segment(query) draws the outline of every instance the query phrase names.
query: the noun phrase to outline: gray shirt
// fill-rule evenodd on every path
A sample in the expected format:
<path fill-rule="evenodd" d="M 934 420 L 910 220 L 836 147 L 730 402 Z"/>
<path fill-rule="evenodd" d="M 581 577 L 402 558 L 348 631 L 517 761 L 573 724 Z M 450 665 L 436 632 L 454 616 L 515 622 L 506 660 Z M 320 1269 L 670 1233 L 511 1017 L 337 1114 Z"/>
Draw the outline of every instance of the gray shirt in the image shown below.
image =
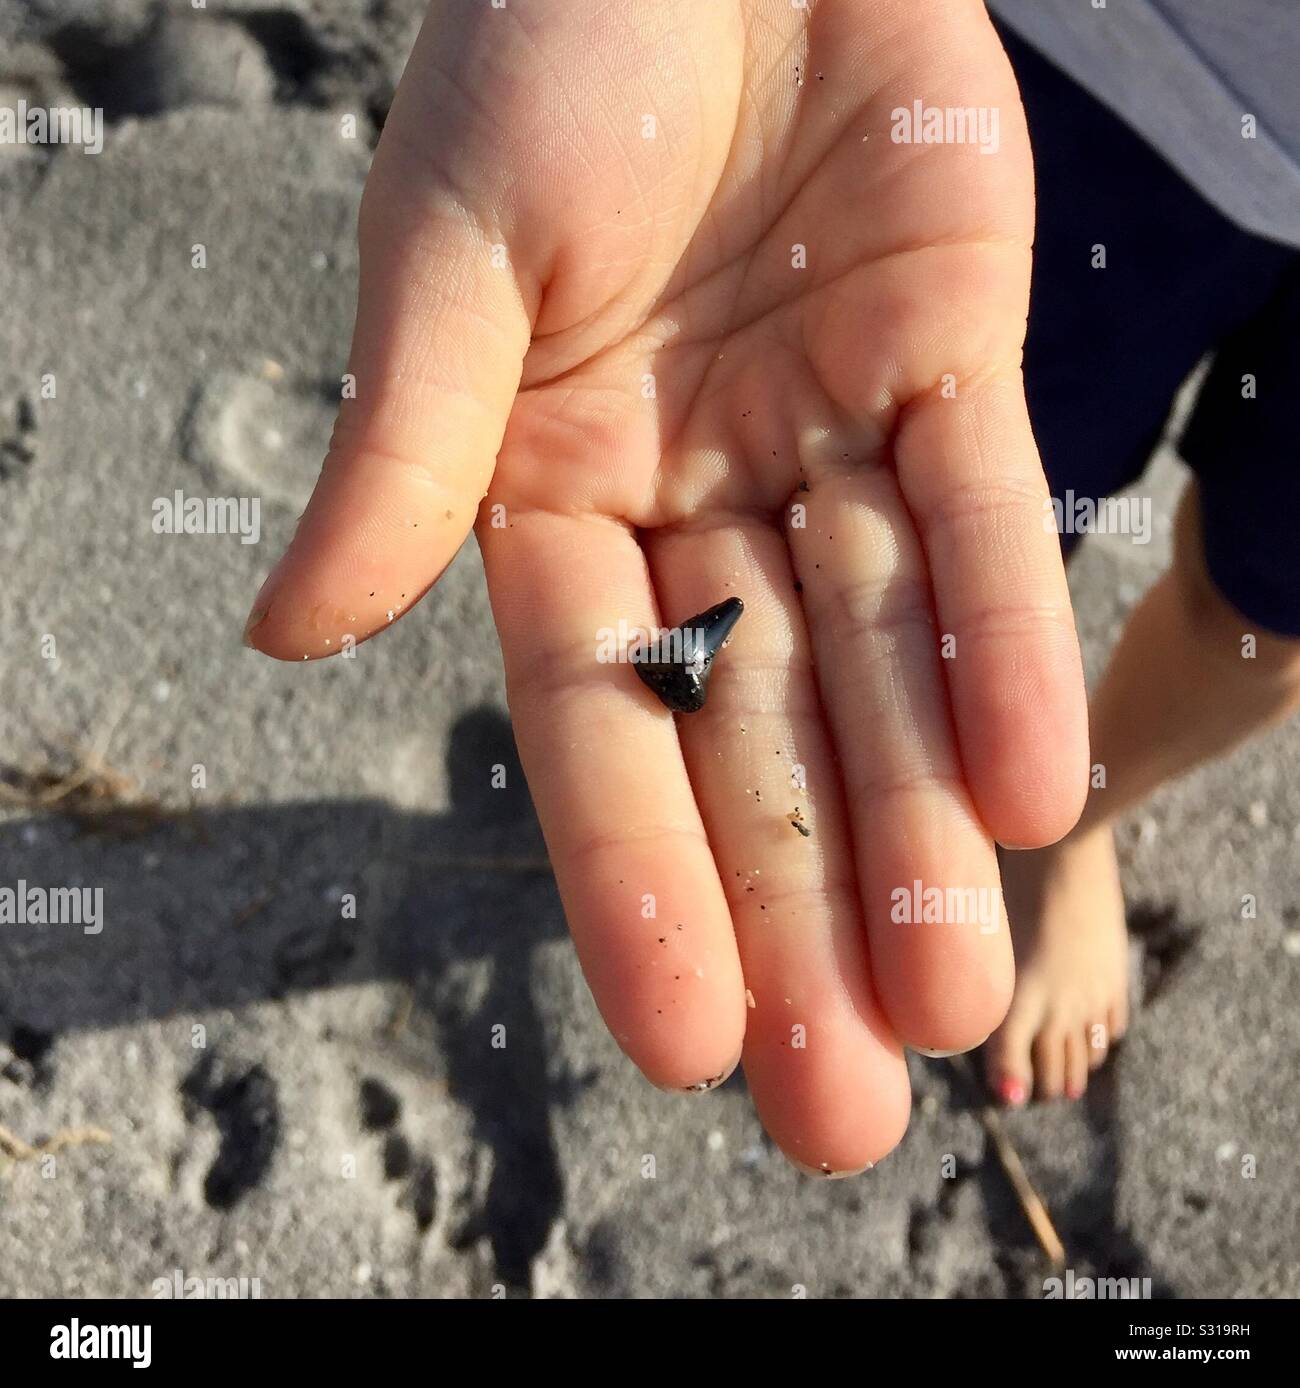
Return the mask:
<path fill-rule="evenodd" d="M 991 9 L 1031 44 L 1129 124 L 1227 217 L 1256 234 L 1300 247 L 1300 0 L 987 0 Z"/>

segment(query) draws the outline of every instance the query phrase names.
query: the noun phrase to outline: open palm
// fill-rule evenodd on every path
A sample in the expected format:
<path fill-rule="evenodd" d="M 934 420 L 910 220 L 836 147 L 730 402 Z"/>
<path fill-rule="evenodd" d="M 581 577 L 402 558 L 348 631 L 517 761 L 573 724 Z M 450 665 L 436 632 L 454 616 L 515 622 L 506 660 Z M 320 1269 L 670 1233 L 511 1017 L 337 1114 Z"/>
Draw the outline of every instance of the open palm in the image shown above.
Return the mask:
<path fill-rule="evenodd" d="M 1086 718 L 1072 618 L 1019 378 L 1033 213 L 1030 156 L 1013 77 L 978 0 L 667 0 L 555 5 L 547 0 L 437 0 L 395 98 L 362 202 L 360 300 L 345 400 L 320 482 L 291 547 L 254 605 L 249 642 L 281 659 L 325 656 L 388 625 L 433 583 L 477 520 L 520 748 L 583 967 L 614 1037 L 654 1082 L 678 1089 L 710 1088 L 740 1058 L 765 1125 L 790 1158 L 813 1171 L 855 1171 L 886 1153 L 906 1127 L 908 1088 L 902 1046 L 953 1051 L 979 1044 L 1003 1019 L 1014 974 L 993 846 L 1049 843 L 1072 825 L 1085 794 Z M 598 659 L 604 633 L 674 624 L 734 594 L 747 609 L 713 675 L 704 711 L 673 718 L 626 665 Z M 898 142 L 893 112 L 915 104 L 996 112 L 997 144 Z"/>

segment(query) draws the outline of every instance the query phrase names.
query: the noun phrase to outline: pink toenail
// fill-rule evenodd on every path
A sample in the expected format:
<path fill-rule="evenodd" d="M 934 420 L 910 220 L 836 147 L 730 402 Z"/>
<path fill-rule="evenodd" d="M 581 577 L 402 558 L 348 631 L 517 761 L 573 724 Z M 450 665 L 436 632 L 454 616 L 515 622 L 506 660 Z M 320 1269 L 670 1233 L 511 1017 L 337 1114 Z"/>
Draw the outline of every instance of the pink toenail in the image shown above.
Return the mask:
<path fill-rule="evenodd" d="M 998 1084 L 998 1094 L 1003 1103 L 1013 1107 L 1019 1107 L 1026 1103 L 1028 1096 L 1027 1087 L 1023 1081 L 1010 1077 L 1003 1077 Z"/>

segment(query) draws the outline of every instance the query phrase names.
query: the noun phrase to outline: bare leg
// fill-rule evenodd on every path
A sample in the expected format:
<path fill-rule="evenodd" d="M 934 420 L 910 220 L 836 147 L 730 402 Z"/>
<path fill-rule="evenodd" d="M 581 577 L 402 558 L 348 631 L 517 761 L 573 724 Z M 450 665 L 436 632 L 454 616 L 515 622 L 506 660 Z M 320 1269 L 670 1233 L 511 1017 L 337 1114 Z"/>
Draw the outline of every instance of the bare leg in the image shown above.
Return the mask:
<path fill-rule="evenodd" d="M 1006 1103 L 1022 1103 L 1034 1087 L 1041 1097 L 1077 1096 L 1127 1022 L 1126 935 L 1112 829 L 1115 819 L 1147 798 L 1159 786 L 1300 709 L 1300 642 L 1260 632 L 1225 602 L 1205 571 L 1195 484 L 1184 495 L 1176 523 L 1173 564 L 1134 611 L 1091 703 L 1092 760 L 1105 769 L 1105 787 L 1093 790 L 1077 827 L 1063 841 L 1046 849 L 1002 854 L 1004 888 L 1017 956 L 1017 988 L 1008 1017 L 985 1048 L 988 1081 Z M 1253 655 L 1243 640 L 1254 636 Z"/>

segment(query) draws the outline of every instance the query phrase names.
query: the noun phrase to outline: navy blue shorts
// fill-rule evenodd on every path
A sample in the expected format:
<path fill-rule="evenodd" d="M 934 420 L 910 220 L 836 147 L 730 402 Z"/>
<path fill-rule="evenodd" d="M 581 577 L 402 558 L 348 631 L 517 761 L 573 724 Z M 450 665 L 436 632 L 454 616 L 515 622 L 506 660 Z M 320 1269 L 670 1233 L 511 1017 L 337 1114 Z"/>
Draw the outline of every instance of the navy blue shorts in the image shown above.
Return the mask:
<path fill-rule="evenodd" d="M 1300 632 L 1300 252 L 1250 234 L 1223 217 L 1133 130 L 1003 25 L 1000 30 L 1020 83 L 1034 151 L 1038 196 L 1038 219 L 1025 366 L 1029 411 L 1053 496 L 1100 499 L 1139 479 L 1165 429 L 1175 394 L 1206 353 L 1215 353 L 1187 423 L 1173 442 L 1199 480 L 1206 564 L 1217 589 L 1251 624 L 1290 637 Z M 1105 245 L 1106 269 L 1093 269 L 1093 246 Z"/>

